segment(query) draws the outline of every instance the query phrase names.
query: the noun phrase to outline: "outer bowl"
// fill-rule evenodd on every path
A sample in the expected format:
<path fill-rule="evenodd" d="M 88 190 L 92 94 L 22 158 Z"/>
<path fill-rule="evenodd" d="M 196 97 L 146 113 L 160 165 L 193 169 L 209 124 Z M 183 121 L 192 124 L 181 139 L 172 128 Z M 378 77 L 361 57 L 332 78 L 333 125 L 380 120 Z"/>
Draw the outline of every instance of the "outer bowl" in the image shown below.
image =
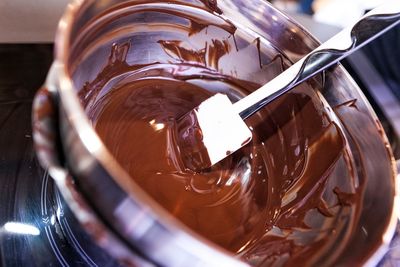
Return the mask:
<path fill-rule="evenodd" d="M 128 265 L 195 266 L 248 266 L 245 263 L 193 233 L 164 210 L 136 184 L 110 154 L 92 127 L 77 97 L 76 82 L 72 79 L 71 69 L 77 56 L 76 51 L 90 49 L 93 38 L 100 42 L 102 38 L 120 26 L 116 25 L 97 29 L 90 25 L 99 20 L 107 21 L 106 11 L 123 9 L 133 3 L 139 6 L 161 2 L 173 7 L 186 8 L 206 7 L 216 1 L 179 0 L 169 1 L 142 1 L 138 0 L 118 1 L 89 1 L 75 0 L 68 7 L 59 25 L 56 40 L 56 57 L 45 86 L 37 95 L 34 105 L 34 141 L 39 159 L 55 180 L 63 196 L 79 221 L 98 243 L 115 258 Z M 375 265 L 383 255 L 393 234 L 396 223 L 395 210 L 395 165 L 387 139 L 375 114 L 358 87 L 340 65 L 326 72 L 323 88 L 320 91 L 334 111 L 343 125 L 354 157 L 359 180 L 357 186 L 363 199 L 353 233 L 345 244 L 336 250 L 322 254 L 312 261 L 314 266 Z M 226 0 L 218 2 L 218 6 L 225 17 L 259 34 L 285 54 L 290 61 L 294 62 L 317 46 L 318 42 L 298 24 L 263 0 Z M 100 66 L 92 66 L 95 72 Z M 348 103 L 357 103 L 355 108 Z"/>

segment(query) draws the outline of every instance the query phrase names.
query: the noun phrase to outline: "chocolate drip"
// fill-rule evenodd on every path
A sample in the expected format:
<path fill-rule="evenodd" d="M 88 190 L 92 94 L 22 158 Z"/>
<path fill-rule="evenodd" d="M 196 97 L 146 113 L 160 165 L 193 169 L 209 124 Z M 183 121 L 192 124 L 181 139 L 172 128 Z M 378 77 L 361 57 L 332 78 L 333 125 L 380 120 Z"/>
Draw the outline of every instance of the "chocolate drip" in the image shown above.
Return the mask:
<path fill-rule="evenodd" d="M 165 52 L 169 55 L 184 62 L 190 62 L 195 64 L 199 64 L 211 68 L 218 70 L 220 58 L 229 53 L 231 48 L 228 40 L 221 40 L 212 39 L 210 44 L 206 43 L 205 48 L 198 50 L 192 50 L 182 47 L 182 42 L 174 40 L 168 41 L 163 40 L 159 41 Z"/>
<path fill-rule="evenodd" d="M 204 3 L 204 5 L 205 5 L 211 10 L 209 11 L 215 12 L 219 14 L 222 14 L 222 12 L 220 8 L 218 6 L 217 0 L 202 0 L 200 1 Z"/>

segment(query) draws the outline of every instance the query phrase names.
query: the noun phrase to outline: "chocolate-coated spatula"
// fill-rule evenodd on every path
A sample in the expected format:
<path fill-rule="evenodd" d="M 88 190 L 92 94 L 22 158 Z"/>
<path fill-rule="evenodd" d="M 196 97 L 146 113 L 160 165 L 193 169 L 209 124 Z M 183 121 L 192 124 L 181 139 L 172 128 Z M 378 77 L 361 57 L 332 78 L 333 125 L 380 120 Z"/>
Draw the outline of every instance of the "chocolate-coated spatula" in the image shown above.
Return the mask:
<path fill-rule="evenodd" d="M 400 23 L 400 0 L 392 0 L 374 9 L 368 13 L 352 26 L 346 28 L 314 50 L 268 83 L 244 98 L 233 104 L 226 95 L 217 94 L 204 101 L 196 108 L 177 120 L 178 142 L 181 156 L 187 168 L 197 171 L 205 169 L 215 164 L 247 144 L 252 140 L 252 134 L 244 120 L 278 97 L 285 93 L 307 79 L 331 66 L 396 25 Z"/>

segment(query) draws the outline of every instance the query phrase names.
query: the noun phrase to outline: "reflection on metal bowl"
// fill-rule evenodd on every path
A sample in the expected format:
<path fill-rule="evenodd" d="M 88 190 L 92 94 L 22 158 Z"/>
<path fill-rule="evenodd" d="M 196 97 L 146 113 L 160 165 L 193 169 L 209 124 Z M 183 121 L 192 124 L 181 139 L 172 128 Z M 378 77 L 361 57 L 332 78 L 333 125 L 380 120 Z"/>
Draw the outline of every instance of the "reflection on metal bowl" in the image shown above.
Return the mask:
<path fill-rule="evenodd" d="M 37 95 L 34 107 L 34 135 L 38 156 L 49 171 L 78 220 L 97 243 L 122 263 L 143 266 L 146 262 L 164 266 L 248 266 L 289 265 L 299 261 L 304 265 L 332 265 L 373 264 L 379 261 L 394 231 L 396 220 L 394 215 L 395 173 L 391 152 L 379 122 L 357 86 L 340 66 L 300 86 L 293 92 L 277 100 L 250 121 L 257 139 L 248 147 L 205 175 L 187 174 L 169 161 L 164 165 L 175 168 L 169 180 L 157 180 L 158 170 L 151 174 L 149 170 L 160 165 L 164 157 L 156 158 L 160 142 L 142 139 L 141 133 L 149 130 L 168 135 L 169 118 L 191 109 L 215 91 L 227 93 L 232 99 L 237 99 L 266 82 L 316 46 L 317 42 L 301 27 L 263 1 L 206 1 L 136 1 L 73 2 L 61 21 L 56 40 L 56 57 L 44 88 Z M 172 216 L 177 206 L 177 199 L 181 200 L 182 212 L 174 213 L 182 222 Z M 147 161 L 155 161 L 154 165 L 140 173 Z M 199 222 L 193 223 L 191 210 L 196 210 Z M 150 155 L 139 149 L 144 143 L 149 151 L 154 142 Z M 213 200 L 204 204 L 201 200 L 207 193 Z M 131 135 L 136 142 L 132 148 L 126 143 Z M 257 152 L 264 155 L 261 160 L 255 159 Z M 158 198 L 168 186 L 165 198 Z M 163 104 L 174 109 L 159 109 Z M 139 123 L 148 120 L 145 126 Z"/>

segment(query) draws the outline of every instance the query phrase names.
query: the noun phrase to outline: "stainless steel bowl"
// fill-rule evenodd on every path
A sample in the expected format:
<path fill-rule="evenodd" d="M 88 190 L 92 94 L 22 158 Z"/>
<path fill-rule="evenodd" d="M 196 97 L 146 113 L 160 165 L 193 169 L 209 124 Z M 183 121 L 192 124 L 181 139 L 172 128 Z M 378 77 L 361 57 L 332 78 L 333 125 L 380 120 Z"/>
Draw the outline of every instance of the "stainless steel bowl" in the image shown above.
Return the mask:
<path fill-rule="evenodd" d="M 35 98 L 33 121 L 35 147 L 40 161 L 54 179 L 66 201 L 86 231 L 91 234 L 95 241 L 115 258 L 128 265 L 145 266 L 249 266 L 237 258 L 193 233 L 164 210 L 135 183 L 112 156 L 94 131 L 76 94 L 85 81 L 91 80 L 106 62 L 110 45 L 118 38 L 127 40 L 137 20 L 124 20 L 127 10 L 145 12 L 145 5 L 158 5 L 162 8 L 172 8 L 196 13 L 201 16 L 210 16 L 197 8 L 214 1 L 182 0 L 167 1 L 115 0 L 89 1 L 75 0 L 69 6 L 60 22 L 56 38 L 56 56 L 46 83 Z M 320 91 L 334 111 L 343 125 L 352 150 L 359 179 L 359 186 L 363 186 L 362 207 L 353 233 L 345 244 L 337 244 L 324 254 L 319 255 L 313 262 L 314 266 L 331 265 L 340 266 L 375 265 L 383 255 L 394 232 L 396 223 L 395 210 L 395 164 L 386 137 L 376 116 L 357 86 L 341 66 L 337 66 L 326 73 L 323 87 Z M 294 62 L 317 46 L 318 42 L 298 24 L 263 0 L 220 0 L 218 4 L 225 17 L 261 36 Z M 345 104 L 357 101 L 357 108 L 350 108 Z M 114 16 L 109 15 L 108 10 L 114 10 Z"/>

